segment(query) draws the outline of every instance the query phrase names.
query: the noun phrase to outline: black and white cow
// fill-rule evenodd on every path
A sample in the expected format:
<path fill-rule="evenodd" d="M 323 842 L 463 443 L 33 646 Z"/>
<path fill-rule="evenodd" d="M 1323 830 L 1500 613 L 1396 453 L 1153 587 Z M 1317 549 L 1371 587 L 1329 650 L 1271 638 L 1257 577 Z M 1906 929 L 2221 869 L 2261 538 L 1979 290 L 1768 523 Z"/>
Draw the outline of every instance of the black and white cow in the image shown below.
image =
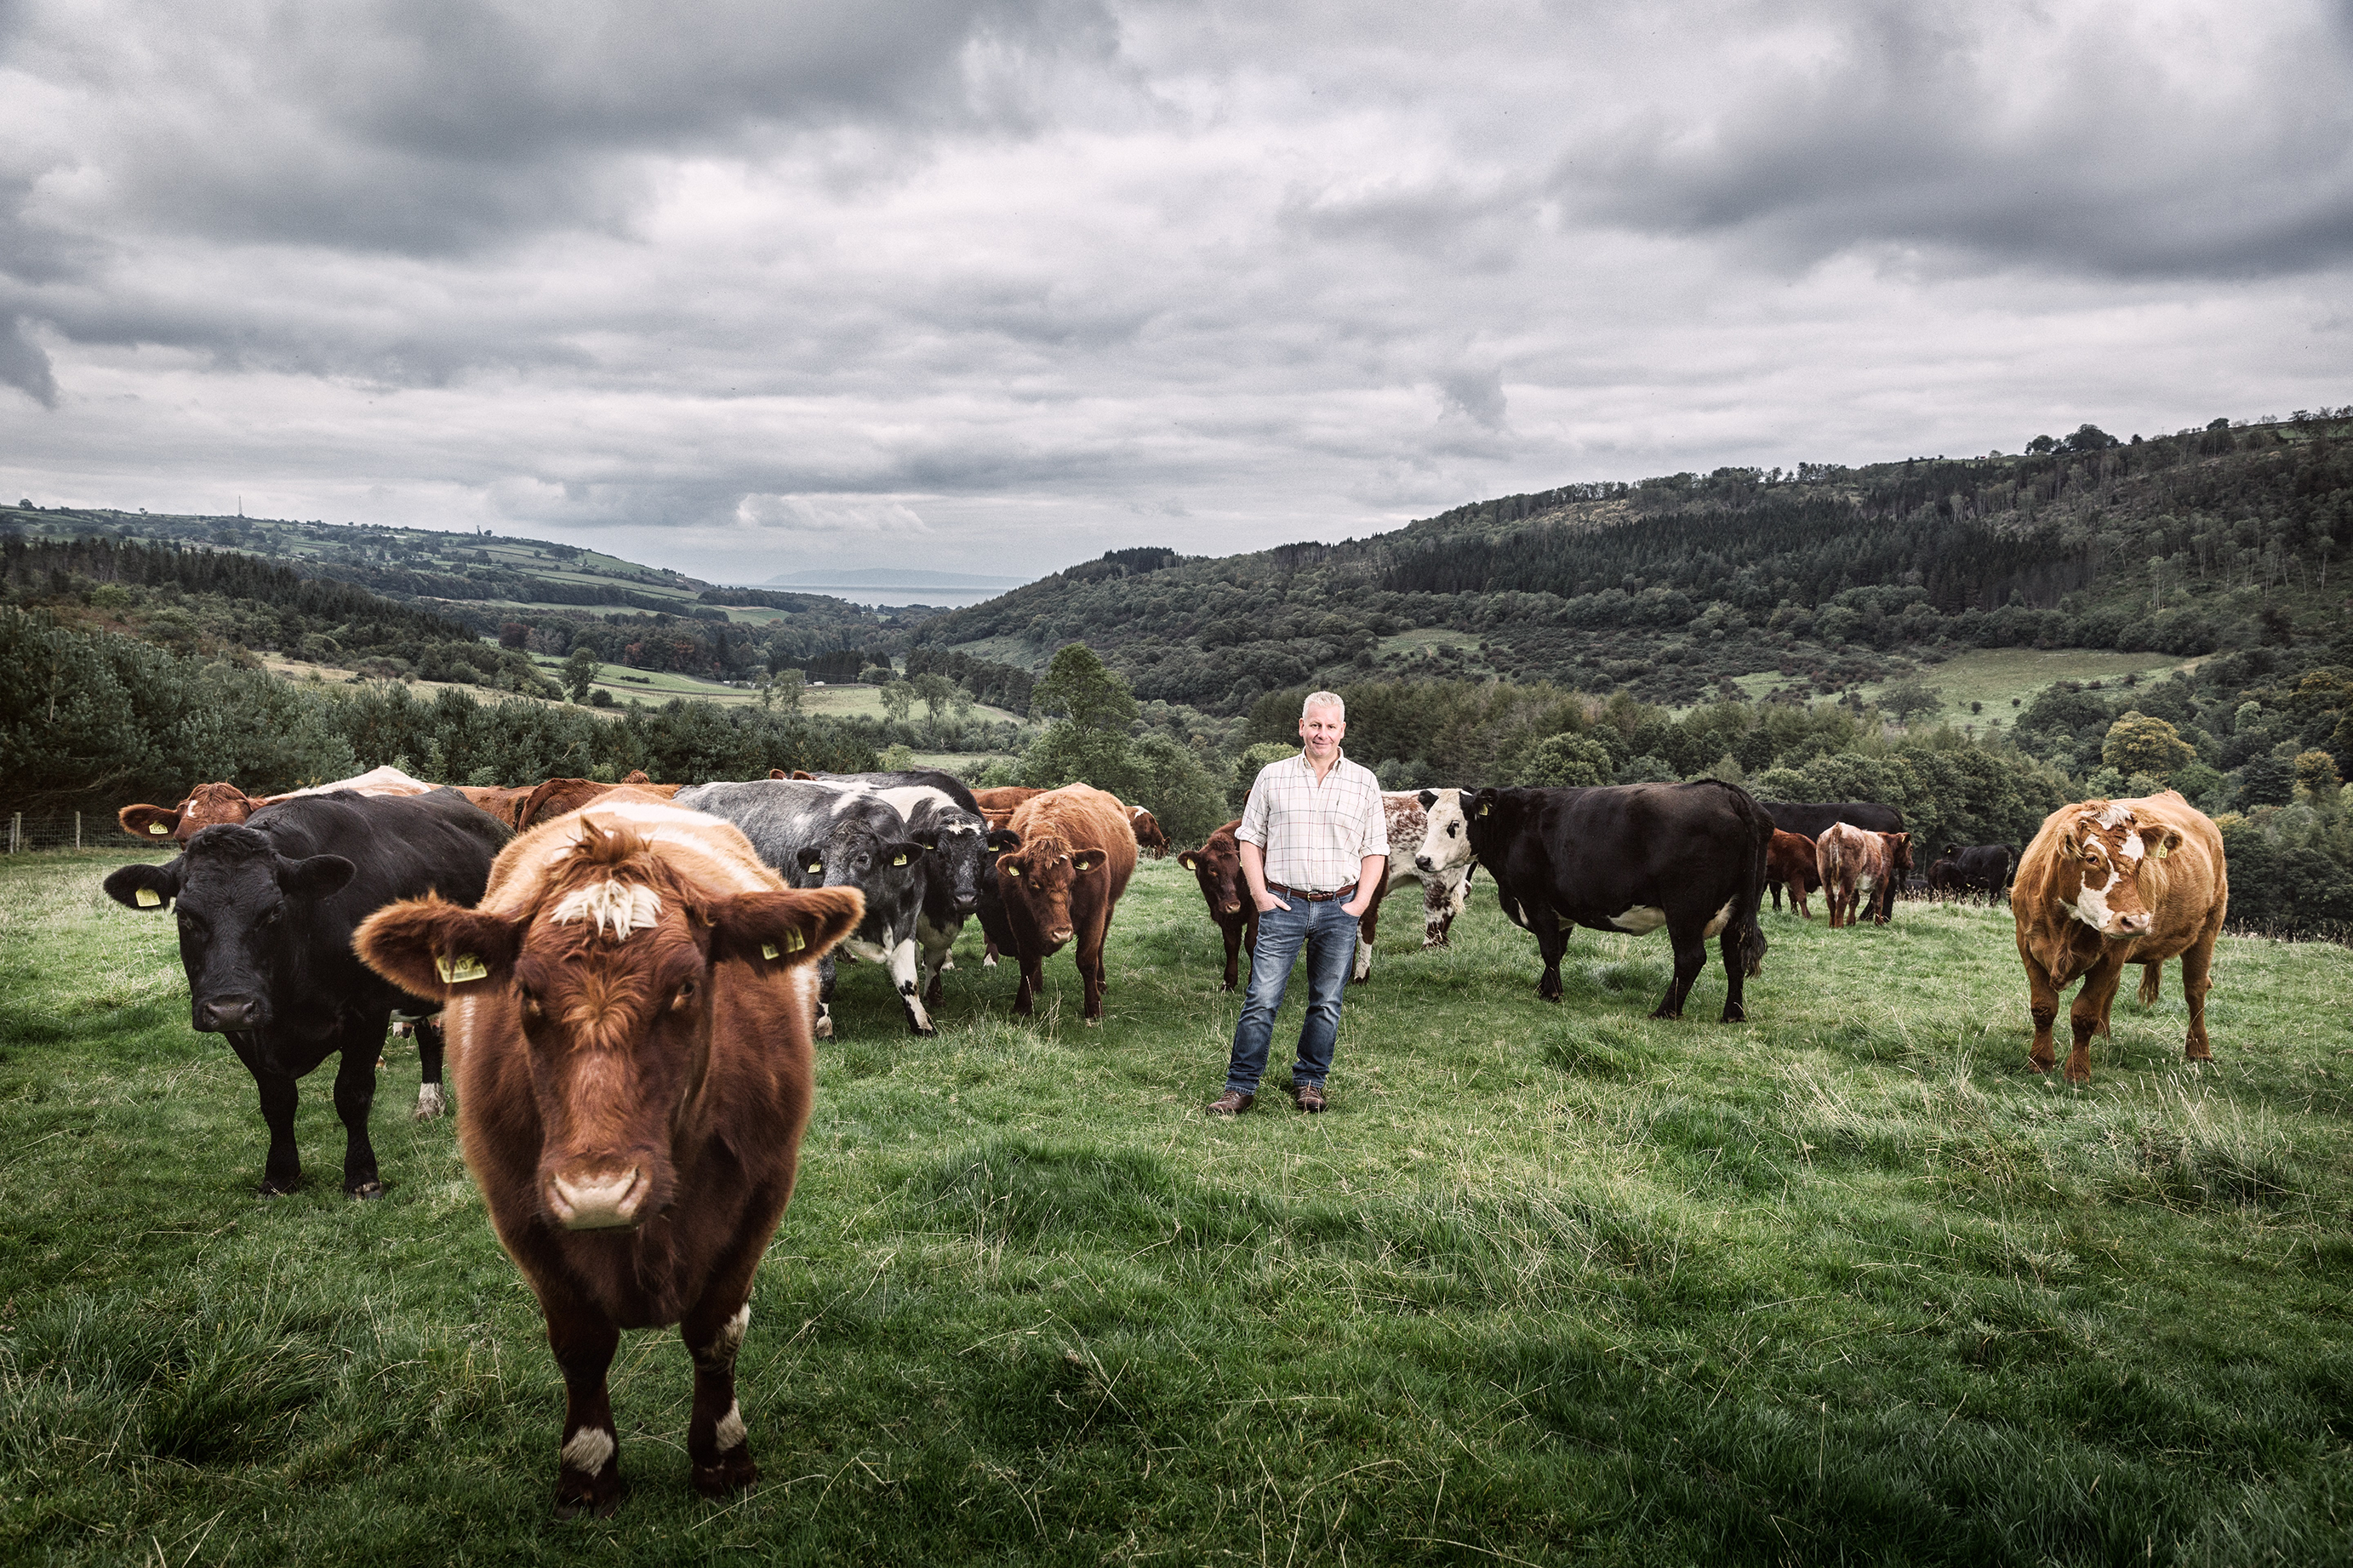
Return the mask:
<path fill-rule="evenodd" d="M 353 931 L 364 918 L 386 903 L 432 893 L 469 907 L 481 897 L 493 859 L 512 834 L 452 789 L 420 795 L 370 796 L 343 793 L 294 798 L 257 810 L 242 824 L 204 827 L 169 864 L 123 866 L 105 878 L 104 891 L 133 910 L 176 907 L 181 959 L 189 983 L 192 1027 L 224 1034 L 256 1081 L 270 1140 L 259 1194 L 271 1197 L 295 1190 L 301 1172 L 294 1126 L 298 1080 L 340 1052 L 332 1100 L 346 1131 L 343 1189 L 353 1197 L 374 1198 L 385 1192 L 367 1131 L 379 1054 L 395 1011 L 415 1017 L 423 1073 L 417 1115 L 441 1113 L 442 1037 L 431 1017 L 438 1003 L 412 997 L 363 965 L 351 949 Z"/>
<path fill-rule="evenodd" d="M 924 1037 L 935 1033 L 920 991 L 917 934 L 926 881 L 921 861 L 933 846 L 910 828 L 898 808 L 870 788 L 837 781 L 770 780 L 705 784 L 680 790 L 674 804 L 729 820 L 744 832 L 761 857 L 796 888 L 852 887 L 863 893 L 866 911 L 858 929 L 840 944 L 857 958 L 883 964 L 900 998 L 912 1032 Z M 821 959 L 817 1036 L 832 1037 L 830 1005 L 835 985 L 834 955 Z"/>
<path fill-rule="evenodd" d="M 1899 833 L 1905 831 L 1902 811 L 1895 807 L 1871 802 L 1809 803 L 1757 801 L 1777 829 L 1816 839 L 1833 824 L 1842 823 L 1874 833 Z M 1892 913 L 1899 879 L 1891 879 L 1874 891 L 1873 908 L 1868 912 L 1883 923 Z"/>
<path fill-rule="evenodd" d="M 910 831 L 909 837 L 931 846 L 920 862 L 924 883 L 918 922 L 919 979 L 927 1007 L 937 1008 L 942 999 L 942 972 L 952 965 L 951 950 L 966 920 L 979 910 L 986 889 L 994 890 L 996 857 L 1020 845 L 1020 836 L 1008 829 L 991 830 L 979 812 L 958 805 L 945 791 L 929 784 L 877 785 L 873 792 L 899 810 Z"/>
<path fill-rule="evenodd" d="M 1673 952 L 1674 976 L 1653 1017 L 1677 1017 L 1705 962 L 1705 939 L 1719 936 L 1727 978 L 1725 1022 L 1745 1019 L 1743 980 L 1759 970 L 1767 944 L 1758 917 L 1772 824 L 1754 800 L 1739 787 L 1706 779 L 1693 784 L 1557 788 L 1481 788 L 1428 805 L 1429 830 L 1415 863 L 1434 873 L 1475 858 L 1495 879 L 1499 902 L 1509 919 L 1535 935 L 1545 964 L 1538 994 L 1556 1003 L 1562 995 L 1559 967 L 1570 925 L 1640 934 L 1666 926 Z"/>
<path fill-rule="evenodd" d="M 1019 835 L 1005 827 L 987 830 L 978 899 L 969 912 L 976 915 L 987 942 L 986 965 L 994 967 L 997 952 L 1013 951 L 1012 929 L 1005 912 L 997 879 L 992 868 L 997 856 L 1019 847 Z M 980 818 L 985 828 L 987 822 L 969 787 L 954 775 L 940 770 L 917 769 L 846 773 L 817 773 L 808 776 L 818 781 L 860 784 L 881 790 L 909 787 L 927 787 L 938 790 L 957 807 Z M 944 957 L 935 967 L 951 968 L 954 962 Z"/>

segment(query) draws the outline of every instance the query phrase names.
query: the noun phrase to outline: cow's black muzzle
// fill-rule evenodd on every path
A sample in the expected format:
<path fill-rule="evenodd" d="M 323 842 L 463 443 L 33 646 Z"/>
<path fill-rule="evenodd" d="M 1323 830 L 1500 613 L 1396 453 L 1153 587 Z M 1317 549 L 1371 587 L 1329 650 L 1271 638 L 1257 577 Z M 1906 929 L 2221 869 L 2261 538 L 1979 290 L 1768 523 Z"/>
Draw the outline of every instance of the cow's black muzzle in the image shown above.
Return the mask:
<path fill-rule="evenodd" d="M 261 998 L 247 995 L 226 995 L 200 1001 L 193 1008 L 194 1027 L 200 1032 L 236 1032 L 254 1029 L 267 1021 L 267 1010 Z"/>

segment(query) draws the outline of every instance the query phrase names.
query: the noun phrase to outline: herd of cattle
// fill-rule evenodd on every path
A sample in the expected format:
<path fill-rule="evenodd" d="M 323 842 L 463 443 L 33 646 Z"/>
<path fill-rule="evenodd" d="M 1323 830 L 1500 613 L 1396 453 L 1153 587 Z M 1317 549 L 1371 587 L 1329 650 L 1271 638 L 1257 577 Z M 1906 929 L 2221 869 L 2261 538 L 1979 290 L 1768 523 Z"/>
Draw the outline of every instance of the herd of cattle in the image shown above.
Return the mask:
<path fill-rule="evenodd" d="M 346 1131 L 343 1190 L 359 1198 L 384 1192 L 367 1131 L 380 1048 L 394 1020 L 414 1026 L 423 1070 L 417 1116 L 440 1115 L 445 1034 L 458 1044 L 459 1139 L 502 1243 L 537 1292 L 568 1394 L 556 1499 L 559 1511 L 610 1511 L 621 1492 L 606 1377 L 622 1328 L 679 1324 L 696 1372 L 688 1445 L 697 1489 L 719 1496 L 754 1479 L 733 1376 L 754 1271 L 788 1201 L 811 1100 L 815 1040 L 831 1035 L 836 952 L 883 967 L 912 1031 L 929 1035 L 954 942 L 968 918 L 1020 968 L 1014 1012 L 1031 1014 L 1048 956 L 1073 943 L 1088 1024 L 1102 1020 L 1106 931 L 1140 856 L 1168 848 L 1152 816 L 1092 786 L 973 791 L 944 772 L 787 775 L 693 786 L 556 778 L 513 788 L 441 787 L 381 768 L 356 779 L 259 800 L 227 784 L 202 784 L 175 807 L 125 806 L 124 831 L 178 844 L 175 859 L 115 869 L 104 891 L 132 910 L 174 910 L 195 1029 L 224 1034 L 256 1081 L 269 1137 L 261 1194 L 297 1186 L 296 1080 L 339 1055 L 332 1100 Z M 1745 1018 L 1744 982 L 1762 972 L 1764 897 L 1827 892 L 1832 927 L 1886 920 L 1913 865 L 1900 813 L 1882 805 L 1760 802 L 1729 783 L 1432 790 L 1386 795 L 1388 874 L 1362 921 L 1353 979 L 1367 980 L 1381 901 L 1409 880 L 1422 889 L 1424 947 L 1444 945 L 1475 869 L 1486 869 L 1506 917 L 1537 939 L 1541 997 L 1557 1002 L 1568 928 L 1668 935 L 1673 977 L 1652 1016 L 1677 1018 L 1716 938 L 1726 976 L 1725 1022 Z M 2061 807 L 2025 848 L 1947 847 L 1927 877 L 1932 891 L 2010 892 L 2034 1027 L 2031 1065 L 2051 1069 L 2059 991 L 2080 976 L 2065 1078 L 2083 1083 L 2126 963 L 2142 965 L 2141 1001 L 2155 1001 L 2161 963 L 2181 959 L 2191 1060 L 2209 1057 L 2203 1006 L 2228 894 L 2221 841 L 2211 822 L 2170 793 Z M 1223 988 L 1234 990 L 1258 914 L 1242 877 L 1235 821 L 1181 855 L 1224 938 Z"/>

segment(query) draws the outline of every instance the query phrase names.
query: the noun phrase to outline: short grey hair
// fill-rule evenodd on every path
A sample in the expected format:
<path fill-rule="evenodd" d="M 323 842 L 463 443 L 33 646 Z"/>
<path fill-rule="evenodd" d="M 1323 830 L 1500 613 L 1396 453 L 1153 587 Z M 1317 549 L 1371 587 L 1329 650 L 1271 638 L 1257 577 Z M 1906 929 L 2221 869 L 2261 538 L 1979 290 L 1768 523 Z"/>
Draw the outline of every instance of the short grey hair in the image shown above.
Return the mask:
<path fill-rule="evenodd" d="M 1303 700 L 1300 718 L 1304 719 L 1309 710 L 1320 707 L 1331 708 L 1338 710 L 1344 721 L 1345 718 L 1345 703 L 1342 698 L 1335 692 L 1319 690 L 1310 693 Z"/>

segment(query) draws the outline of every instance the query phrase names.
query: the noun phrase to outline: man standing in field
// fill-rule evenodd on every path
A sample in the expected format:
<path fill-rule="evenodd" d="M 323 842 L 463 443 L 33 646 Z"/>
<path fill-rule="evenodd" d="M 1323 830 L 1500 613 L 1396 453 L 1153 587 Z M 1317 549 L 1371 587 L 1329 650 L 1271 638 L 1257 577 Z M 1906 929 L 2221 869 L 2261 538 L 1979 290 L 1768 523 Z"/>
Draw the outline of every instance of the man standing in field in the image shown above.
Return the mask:
<path fill-rule="evenodd" d="M 1213 1115 L 1232 1116 L 1250 1109 L 1269 1053 L 1272 1028 L 1294 959 L 1305 946 L 1310 994 L 1292 1077 L 1292 1092 L 1302 1111 L 1320 1112 L 1359 919 L 1382 884 L 1388 845 L 1382 798 L 1375 774 L 1341 755 L 1345 710 L 1338 695 L 1322 690 L 1306 697 L 1299 724 L 1303 755 L 1267 764 L 1253 784 L 1237 834 L 1243 874 L 1260 915 L 1248 989 L 1233 1044 L 1225 1093 L 1208 1108 Z"/>

